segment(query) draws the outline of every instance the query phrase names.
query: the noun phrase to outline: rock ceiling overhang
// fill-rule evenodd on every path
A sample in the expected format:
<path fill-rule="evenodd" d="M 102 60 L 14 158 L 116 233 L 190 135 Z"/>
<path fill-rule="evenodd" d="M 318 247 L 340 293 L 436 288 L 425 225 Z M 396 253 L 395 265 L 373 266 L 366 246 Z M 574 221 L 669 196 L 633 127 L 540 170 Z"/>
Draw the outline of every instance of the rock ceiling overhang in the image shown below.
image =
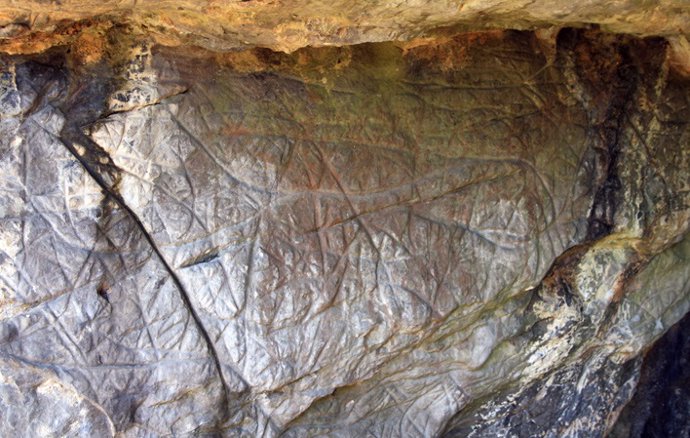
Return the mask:
<path fill-rule="evenodd" d="M 47 1 L 4 0 L 0 2 L 0 38 L 29 43 L 63 32 L 74 22 L 119 24 L 126 23 L 168 45 L 195 45 L 214 50 L 229 50 L 251 47 L 262 47 L 289 52 L 308 46 L 340 46 L 371 42 L 412 40 L 445 32 L 470 31 L 497 29 L 541 30 L 548 34 L 549 28 L 597 26 L 604 32 L 666 37 L 682 46 L 690 30 L 690 4 L 684 0 L 666 0 L 651 2 L 632 0 L 617 1 L 595 0 L 576 1 L 524 0 L 503 1 L 497 0 L 412 0 L 402 1 L 336 0 L 327 2 L 315 0 L 294 1 L 274 0 L 141 1 L 133 0 L 79 1 L 75 0 Z"/>

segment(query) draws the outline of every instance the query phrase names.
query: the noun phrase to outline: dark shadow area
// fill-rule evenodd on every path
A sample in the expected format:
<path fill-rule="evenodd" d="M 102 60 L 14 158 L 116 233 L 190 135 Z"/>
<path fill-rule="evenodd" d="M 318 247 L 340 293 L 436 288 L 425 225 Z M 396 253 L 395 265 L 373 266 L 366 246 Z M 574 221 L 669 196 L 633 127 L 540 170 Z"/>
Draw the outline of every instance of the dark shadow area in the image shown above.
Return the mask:
<path fill-rule="evenodd" d="M 650 350 L 645 356 L 638 386 L 630 402 L 626 405 L 612 431 L 608 436 L 612 438 L 643 438 L 690 437 L 690 313 L 668 331 Z"/>

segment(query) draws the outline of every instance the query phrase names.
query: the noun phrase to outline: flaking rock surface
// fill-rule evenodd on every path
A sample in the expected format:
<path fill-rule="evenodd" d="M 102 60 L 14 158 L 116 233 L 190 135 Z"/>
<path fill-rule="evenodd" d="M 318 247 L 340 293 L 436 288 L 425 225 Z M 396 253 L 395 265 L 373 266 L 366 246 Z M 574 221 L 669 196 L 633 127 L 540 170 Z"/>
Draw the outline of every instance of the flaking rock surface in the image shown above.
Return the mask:
<path fill-rule="evenodd" d="M 550 32 L 549 28 L 600 26 L 604 31 L 645 36 L 667 36 L 687 49 L 687 39 L 690 35 L 690 4 L 685 0 L 613 0 L 369 0 L 52 0 L 0 0 L 0 45 L 7 41 L 11 50 L 24 50 L 28 47 L 45 47 L 47 40 L 68 39 L 75 34 L 72 26 L 115 25 L 124 23 L 167 45 L 195 45 L 217 50 L 230 50 L 238 48 L 265 47 L 282 51 L 290 51 L 309 46 L 339 46 L 371 42 L 400 41 L 438 34 L 451 29 L 469 31 L 506 28 L 526 30 L 537 29 Z"/>
<path fill-rule="evenodd" d="M 224 53 L 159 46 L 125 29 L 110 28 L 88 54 L 80 44 L 55 47 L 38 55 L 5 56 L 0 77 L 0 392 L 3 436 L 29 429 L 39 435 L 112 436 L 378 436 L 598 436 L 606 433 L 635 391 L 643 352 L 690 309 L 689 160 L 690 87 L 683 71 L 674 70 L 669 42 L 564 28 L 550 44 L 530 32 L 498 31 L 458 34 L 431 41 L 373 43 L 337 48 L 306 48 L 287 54 L 258 49 Z"/>

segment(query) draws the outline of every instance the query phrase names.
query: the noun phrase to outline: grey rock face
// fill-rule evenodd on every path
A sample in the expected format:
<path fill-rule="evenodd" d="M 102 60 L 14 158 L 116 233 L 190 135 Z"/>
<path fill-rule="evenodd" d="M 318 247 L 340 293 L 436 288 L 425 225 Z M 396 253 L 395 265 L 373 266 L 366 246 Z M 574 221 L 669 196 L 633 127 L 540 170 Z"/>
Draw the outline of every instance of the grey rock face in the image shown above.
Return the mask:
<path fill-rule="evenodd" d="M 290 55 L 260 50 L 223 55 L 157 47 L 140 40 L 125 54 L 109 54 L 97 64 L 79 66 L 65 49 L 30 58 L 6 57 L 0 87 L 0 242 L 1 303 L 0 398 L 11 421 L 3 424 L 3 435 L 33 427 L 59 435 L 146 436 L 205 434 L 227 436 L 593 436 L 606 434 L 635 390 L 643 351 L 690 309 L 688 137 L 690 87 L 670 66 L 666 42 L 564 29 L 551 50 L 531 33 L 499 32 L 457 35 L 440 44 L 401 45 L 382 43 L 334 49 L 306 49 Z"/>

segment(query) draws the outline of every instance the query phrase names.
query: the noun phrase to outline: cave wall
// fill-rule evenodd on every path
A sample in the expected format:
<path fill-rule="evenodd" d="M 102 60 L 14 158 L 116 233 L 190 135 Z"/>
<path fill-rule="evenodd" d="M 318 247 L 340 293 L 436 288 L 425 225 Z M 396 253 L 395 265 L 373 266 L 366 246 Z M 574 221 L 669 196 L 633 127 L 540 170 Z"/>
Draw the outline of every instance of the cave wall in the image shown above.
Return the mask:
<path fill-rule="evenodd" d="M 648 436 L 652 437 L 687 436 L 690 432 L 690 403 L 690 397 L 688 393 L 690 377 L 690 368 L 687 363 L 690 356 L 690 327 L 690 315 L 686 314 L 679 322 L 670 328 L 666 334 L 644 355 L 641 373 L 634 395 L 624 408 L 609 436 L 615 438 Z"/>
<path fill-rule="evenodd" d="M 23 32 L 6 42 L 0 78 L 0 286 L 1 300 L 0 399 L 4 410 L 3 435 L 176 436 L 599 436 L 629 426 L 615 421 L 636 392 L 645 351 L 690 310 L 689 78 L 678 64 L 678 47 L 665 38 L 613 34 L 594 28 L 541 32 L 506 30 L 470 32 L 444 31 L 437 37 L 330 47 L 305 47 L 288 54 L 260 48 L 218 52 L 215 46 L 166 45 L 132 27 L 83 23 L 48 45 L 45 34 Z"/>

